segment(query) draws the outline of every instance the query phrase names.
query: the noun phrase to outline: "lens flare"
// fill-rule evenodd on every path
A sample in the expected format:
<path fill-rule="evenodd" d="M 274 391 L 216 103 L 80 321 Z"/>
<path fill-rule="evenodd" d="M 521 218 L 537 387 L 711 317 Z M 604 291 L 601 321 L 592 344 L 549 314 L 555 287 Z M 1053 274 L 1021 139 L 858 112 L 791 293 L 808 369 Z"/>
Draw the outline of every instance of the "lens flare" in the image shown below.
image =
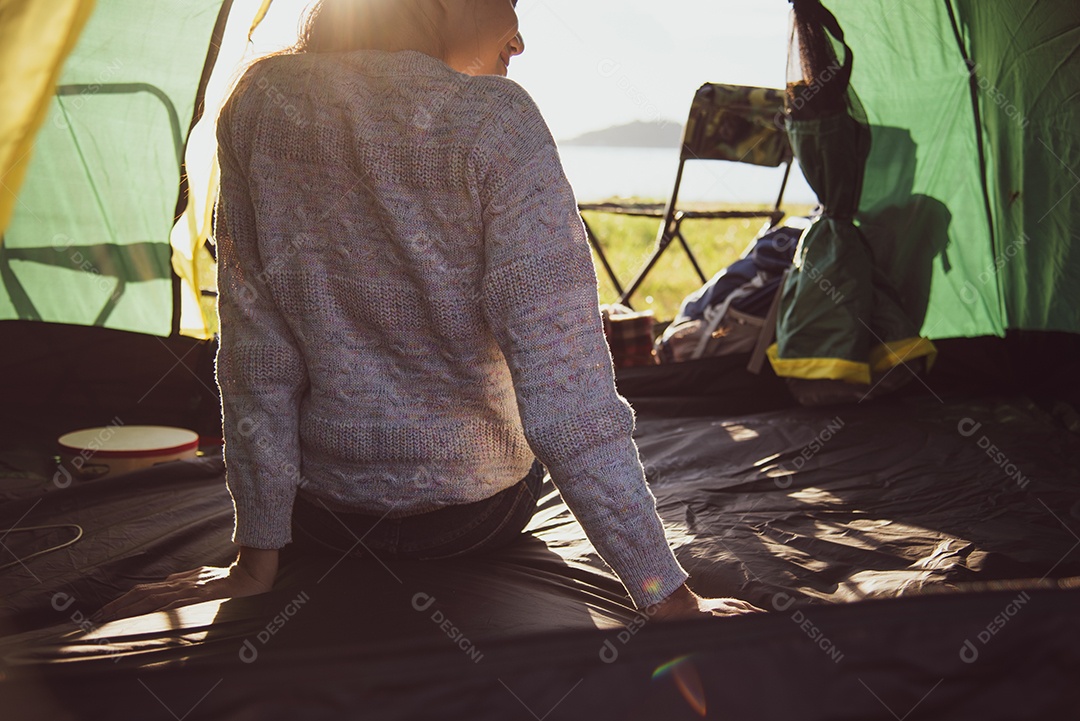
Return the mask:
<path fill-rule="evenodd" d="M 686 702 L 700 717 L 705 717 L 707 711 L 704 690 L 700 677 L 689 656 L 681 656 L 657 668 L 652 675 L 653 681 L 669 673 Z"/>
<path fill-rule="evenodd" d="M 658 577 L 647 577 L 642 585 L 644 591 L 648 594 L 657 594 L 661 589 L 661 579 Z"/>

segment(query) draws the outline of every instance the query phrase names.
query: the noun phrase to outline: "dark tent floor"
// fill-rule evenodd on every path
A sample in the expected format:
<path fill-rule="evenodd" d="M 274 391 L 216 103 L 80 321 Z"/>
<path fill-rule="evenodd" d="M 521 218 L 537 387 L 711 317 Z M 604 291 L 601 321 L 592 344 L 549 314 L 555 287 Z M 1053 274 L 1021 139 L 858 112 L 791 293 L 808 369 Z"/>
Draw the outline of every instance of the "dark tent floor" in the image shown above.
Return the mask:
<path fill-rule="evenodd" d="M 83 618 L 131 585 L 199 564 L 228 561 L 231 513 L 220 454 L 57 490 L 45 455 L 21 445 L 2 455 L 0 527 L 79 523 L 86 533 L 76 545 L 2 570 L 0 703 L 6 718 L 464 718 L 477 719 L 686 718 L 925 719 L 1070 717 L 1080 700 L 1074 678 L 1080 650 L 1080 437 L 1066 428 L 1070 419 L 1021 395 L 942 400 L 931 393 L 852 407 L 741 412 L 739 400 L 707 411 L 699 396 L 665 397 L 662 373 L 621 376 L 620 387 L 630 397 L 642 382 L 657 392 L 639 401 L 638 443 L 673 546 L 701 595 L 739 595 L 770 611 L 762 616 L 640 625 L 618 581 L 600 562 L 551 484 L 521 542 L 489 557 L 434 563 L 286 556 L 276 591 L 261 597 L 210 603 L 95 627 Z M 64 530 L 5 535 L 5 563 L 72 536 Z M 754 386 L 758 406 L 779 405 L 776 386 Z M 713 378 L 724 378 L 722 362 L 695 367 Z"/>

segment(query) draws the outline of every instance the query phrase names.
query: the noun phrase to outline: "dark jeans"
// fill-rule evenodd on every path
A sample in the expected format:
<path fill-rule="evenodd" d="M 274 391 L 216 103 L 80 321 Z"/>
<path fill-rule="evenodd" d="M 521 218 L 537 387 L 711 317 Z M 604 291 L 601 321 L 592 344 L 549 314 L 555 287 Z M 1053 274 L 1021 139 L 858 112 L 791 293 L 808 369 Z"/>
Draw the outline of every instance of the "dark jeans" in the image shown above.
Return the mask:
<path fill-rule="evenodd" d="M 370 553 L 380 558 L 440 559 L 492 550 L 508 545 L 517 539 L 535 511 L 546 469 L 536 461 L 526 477 L 514 485 L 485 500 L 467 504 L 444 507 L 430 512 L 394 519 L 358 513 L 332 512 L 317 501 L 311 502 L 297 497 L 293 512 L 293 542 L 300 547 L 318 548 L 363 557 Z"/>

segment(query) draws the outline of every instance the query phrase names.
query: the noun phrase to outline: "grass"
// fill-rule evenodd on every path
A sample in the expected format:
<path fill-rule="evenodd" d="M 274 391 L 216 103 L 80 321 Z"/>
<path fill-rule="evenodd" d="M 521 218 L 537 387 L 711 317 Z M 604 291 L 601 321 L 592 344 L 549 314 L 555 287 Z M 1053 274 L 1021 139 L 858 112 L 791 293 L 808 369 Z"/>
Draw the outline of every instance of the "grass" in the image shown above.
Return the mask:
<path fill-rule="evenodd" d="M 659 219 L 631 217 L 586 211 L 584 218 L 599 239 L 607 259 L 624 288 L 628 286 L 654 250 L 660 223 Z M 684 297 L 703 285 L 681 245 L 676 240 L 665 251 L 630 301 L 635 310 L 653 310 L 658 322 L 673 319 Z M 685 220 L 682 225 L 683 234 L 707 279 L 737 259 L 766 223 L 767 219 Z M 594 252 L 594 262 L 599 281 L 600 303 L 612 303 L 617 300 L 618 294 Z M 771 206 L 764 204 L 760 206 L 710 205 L 709 209 L 769 210 Z M 783 207 L 788 214 L 807 214 L 811 206 L 792 205 Z M 617 202 L 664 202 L 635 198 L 631 199 L 610 199 Z M 695 205 L 687 204 L 681 209 L 694 209 Z"/>

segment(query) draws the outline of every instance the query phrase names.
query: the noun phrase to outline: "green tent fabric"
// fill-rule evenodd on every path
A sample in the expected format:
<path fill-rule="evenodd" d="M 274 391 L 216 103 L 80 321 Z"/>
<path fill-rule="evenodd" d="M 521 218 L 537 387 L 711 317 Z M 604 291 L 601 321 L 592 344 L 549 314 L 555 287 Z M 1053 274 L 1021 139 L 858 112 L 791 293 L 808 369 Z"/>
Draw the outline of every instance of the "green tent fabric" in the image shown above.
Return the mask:
<path fill-rule="evenodd" d="M 841 24 L 857 59 L 851 82 L 865 107 L 873 138 L 857 219 L 880 266 L 896 287 L 905 310 L 931 338 L 1003 335 L 1007 329 L 1080 332 L 1080 143 L 1075 130 L 1080 124 L 1080 3 L 1063 0 L 825 0 Z"/>
<path fill-rule="evenodd" d="M 936 338 L 1002 335 L 1009 329 L 1080 332 L 1080 150 L 1075 130 L 1080 123 L 1076 78 L 1080 76 L 1080 3 L 1068 0 L 824 0 L 839 21 L 857 58 L 851 80 L 865 107 L 873 138 L 856 222 L 872 250 L 876 267 L 894 286 L 902 308 L 927 337 Z M 101 326 L 165 335 L 179 312 L 173 305 L 177 282 L 168 242 L 180 186 L 179 150 L 185 143 L 210 37 L 223 0 L 140 2 L 133 0 L 99 0 L 60 80 L 60 88 L 39 135 L 13 219 L 0 243 L 0 320 L 17 318 Z"/>
<path fill-rule="evenodd" d="M 835 18 L 815 0 L 796 0 L 791 67 L 798 65 L 797 77 L 788 81 L 787 128 L 792 147 L 808 182 L 822 202 L 822 214 L 802 235 L 793 267 L 786 278 L 780 303 L 776 344 L 769 349 L 769 358 L 777 375 L 795 379 L 840 381 L 867 386 L 852 399 L 881 387 L 877 382 L 899 364 L 934 354 L 933 344 L 918 336 L 917 328 L 903 311 L 887 276 L 876 267 L 874 257 L 853 217 L 859 205 L 871 136 L 860 105 L 848 86 L 854 57 Z"/>
<path fill-rule="evenodd" d="M 45 123 L 38 134 L 34 154 L 11 221 L 0 246 L 0 319 L 21 319 L 100 326 L 165 336 L 173 331 L 173 280 L 169 235 L 178 200 L 181 160 L 212 31 L 223 3 L 219 0 L 111 0 L 98 3 L 66 64 Z"/>

